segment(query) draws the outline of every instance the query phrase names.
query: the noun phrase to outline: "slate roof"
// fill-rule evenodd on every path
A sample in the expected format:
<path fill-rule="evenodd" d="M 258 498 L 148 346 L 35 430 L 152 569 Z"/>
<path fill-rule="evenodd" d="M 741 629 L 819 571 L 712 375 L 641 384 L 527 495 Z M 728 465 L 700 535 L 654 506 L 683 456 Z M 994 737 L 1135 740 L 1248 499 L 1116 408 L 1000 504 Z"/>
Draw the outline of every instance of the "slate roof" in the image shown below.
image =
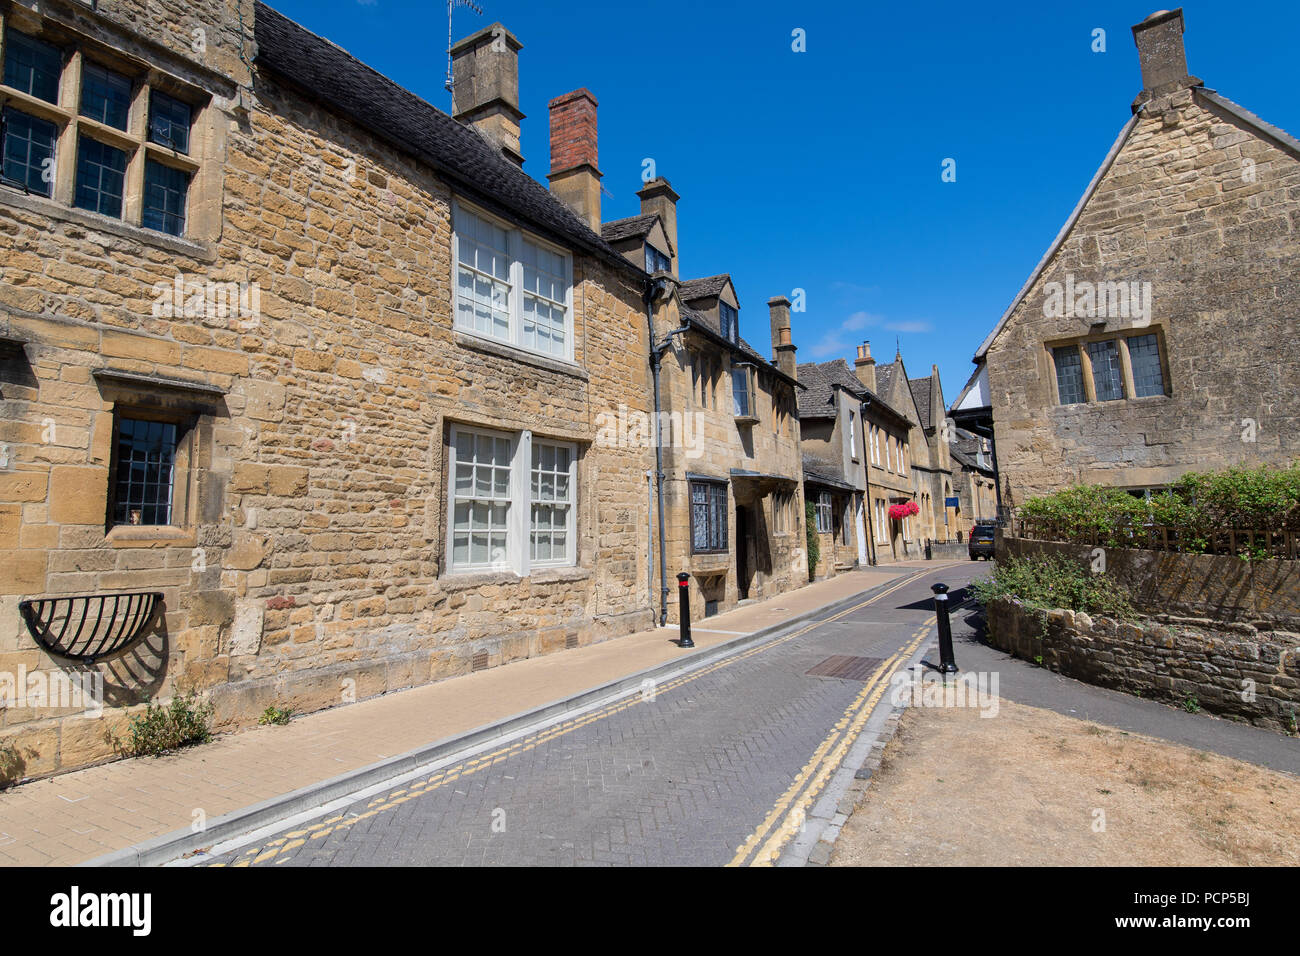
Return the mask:
<path fill-rule="evenodd" d="M 311 32 L 260 1 L 256 4 L 255 37 L 258 46 L 257 65 L 285 77 L 309 96 L 396 149 L 431 167 L 454 188 L 490 209 L 511 216 L 570 247 L 585 251 L 634 272 L 645 274 L 615 250 L 572 211 L 480 134 L 348 54 L 345 50 Z"/>
<path fill-rule="evenodd" d="M 719 295 L 725 286 L 732 280 L 728 273 L 715 276 L 681 281 L 679 290 L 680 296 L 683 301 L 689 302 L 708 297 Z"/>
<path fill-rule="evenodd" d="M 835 417 L 834 388 L 838 385 L 860 399 L 868 399 L 874 404 L 882 407 L 901 419 L 904 417 L 863 384 L 843 358 L 823 363 L 804 363 L 797 367 L 799 381 L 805 385 L 806 390 L 798 395 L 798 412 L 801 420 Z"/>
<path fill-rule="evenodd" d="M 922 427 L 927 429 L 931 427 L 931 379 L 927 377 L 918 379 L 909 379 L 908 383 L 917 406 L 919 416 Z"/>
<path fill-rule="evenodd" d="M 656 213 L 634 216 L 602 224 L 601 235 L 608 242 L 616 242 L 631 238 L 643 238 L 648 235 L 659 217 Z"/>

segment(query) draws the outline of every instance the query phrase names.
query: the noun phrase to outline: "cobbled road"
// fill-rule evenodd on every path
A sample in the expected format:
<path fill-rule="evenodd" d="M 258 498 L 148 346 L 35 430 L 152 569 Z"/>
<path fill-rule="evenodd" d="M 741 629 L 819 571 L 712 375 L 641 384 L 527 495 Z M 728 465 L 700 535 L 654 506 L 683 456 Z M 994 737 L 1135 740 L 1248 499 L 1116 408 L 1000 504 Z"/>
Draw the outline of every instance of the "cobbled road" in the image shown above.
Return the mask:
<path fill-rule="evenodd" d="M 956 591 L 972 578 L 971 567 L 931 569 L 857 602 L 851 609 L 790 629 L 765 642 L 592 711 L 407 782 L 376 796 L 209 860 L 220 866 L 631 865 L 764 865 L 778 862 L 800 822 L 877 707 L 889 707 L 888 677 L 936 638 L 931 585 L 940 580 Z M 850 676 L 818 676 L 813 670 Z"/>

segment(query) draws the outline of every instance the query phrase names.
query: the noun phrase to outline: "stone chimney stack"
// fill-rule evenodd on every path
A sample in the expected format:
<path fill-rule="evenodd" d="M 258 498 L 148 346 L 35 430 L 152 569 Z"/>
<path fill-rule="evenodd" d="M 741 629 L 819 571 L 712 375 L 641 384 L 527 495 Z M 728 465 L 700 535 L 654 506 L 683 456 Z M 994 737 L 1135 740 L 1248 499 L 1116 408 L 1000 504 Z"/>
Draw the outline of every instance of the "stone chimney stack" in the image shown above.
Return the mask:
<path fill-rule="evenodd" d="M 792 341 L 790 310 L 790 300 L 784 296 L 777 296 L 768 300 L 773 354 L 774 362 L 781 371 L 792 378 L 797 379 L 796 347 Z"/>
<path fill-rule="evenodd" d="M 482 132 L 499 147 L 507 158 L 522 166 L 520 121 L 525 117 L 519 109 L 518 78 L 518 52 L 523 46 L 501 23 L 495 23 L 455 43 L 451 51 L 453 63 L 453 118 Z"/>
<path fill-rule="evenodd" d="M 1153 13 L 1132 29 L 1139 56 L 1143 86 L 1143 90 L 1135 103 L 1135 107 L 1152 98 L 1195 86 L 1202 85 L 1202 81 L 1188 74 L 1183 38 L 1184 24 L 1182 7 L 1172 11 L 1164 10 Z"/>
<path fill-rule="evenodd" d="M 597 165 L 597 101 L 591 92 L 582 88 L 551 100 L 549 104 L 551 167 L 548 179 L 552 193 L 564 202 L 599 235 L 601 225 L 601 174 Z"/>
<path fill-rule="evenodd" d="M 876 374 L 875 361 L 871 354 L 869 341 L 864 341 L 857 349 L 857 356 L 855 360 L 855 372 L 859 380 L 863 385 L 874 393 L 876 389 Z"/>
<path fill-rule="evenodd" d="M 679 277 L 679 255 L 676 204 L 680 197 L 672 188 L 667 179 L 657 178 L 647 183 L 637 194 L 641 201 L 641 214 L 646 215 L 654 213 L 659 214 L 667 238 L 672 247 L 671 254 L 671 272 L 674 278 Z"/>

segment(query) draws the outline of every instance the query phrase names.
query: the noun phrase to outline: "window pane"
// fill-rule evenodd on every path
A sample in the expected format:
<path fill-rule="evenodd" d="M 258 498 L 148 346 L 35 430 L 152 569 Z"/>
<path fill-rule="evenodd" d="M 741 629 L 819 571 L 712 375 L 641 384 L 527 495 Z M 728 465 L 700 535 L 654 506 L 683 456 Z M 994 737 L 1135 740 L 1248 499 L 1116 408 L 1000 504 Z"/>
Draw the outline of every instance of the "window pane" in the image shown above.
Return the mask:
<path fill-rule="evenodd" d="M 1059 400 L 1061 405 L 1081 403 L 1085 400 L 1082 375 L 1081 361 L 1077 345 L 1053 349 L 1053 354 L 1056 371 Z"/>
<path fill-rule="evenodd" d="M 1164 394 L 1164 387 L 1157 336 L 1153 334 L 1131 337 L 1127 340 L 1136 396 L 1141 397 Z"/>
<path fill-rule="evenodd" d="M 142 226 L 180 237 L 184 234 L 188 190 L 190 178 L 189 173 L 166 166 L 150 159 L 146 163 Z"/>
<path fill-rule="evenodd" d="M 82 115 L 100 122 L 123 130 L 127 130 L 132 82 L 126 77 L 87 61 L 83 66 L 80 111 Z"/>
<path fill-rule="evenodd" d="M 1114 339 L 1105 341 L 1088 343 L 1088 351 L 1093 369 L 1093 376 L 1097 401 L 1117 400 L 1123 398 L 1123 391 L 1117 344 Z"/>
<path fill-rule="evenodd" d="M 737 341 L 738 335 L 738 321 L 737 311 L 726 302 L 719 302 L 720 330 L 723 337 L 733 342 Z"/>
<path fill-rule="evenodd" d="M 150 111 L 149 140 L 188 155 L 191 123 L 191 106 L 156 90 L 150 93 Z"/>
<path fill-rule="evenodd" d="M 732 377 L 734 417 L 748 417 L 750 413 L 750 398 L 748 384 L 748 370 L 743 367 L 732 367 Z"/>
<path fill-rule="evenodd" d="M 117 218 L 121 218 L 123 188 L 127 159 L 125 152 L 83 135 L 79 137 L 75 198 L 74 203 L 77 207 Z"/>
<path fill-rule="evenodd" d="M 174 463 L 178 431 L 174 424 L 125 419 L 119 420 L 113 523 L 135 525 L 165 525 L 171 523 L 173 492 Z"/>
<path fill-rule="evenodd" d="M 26 187 L 30 192 L 51 197 L 54 171 L 53 160 L 57 130 L 53 124 L 6 107 L 3 113 L 5 132 L 3 148 L 3 175 L 6 180 Z"/>
<path fill-rule="evenodd" d="M 506 231 L 466 210 L 458 208 L 455 219 L 458 253 L 458 263 L 456 322 L 459 326 L 484 335 L 508 340 L 510 336 L 509 322 L 510 300 L 508 238 Z"/>
<path fill-rule="evenodd" d="M 62 61 L 62 55 L 58 48 L 51 45 L 12 30 L 7 30 L 5 36 L 4 84 L 51 103 L 57 103 Z"/>

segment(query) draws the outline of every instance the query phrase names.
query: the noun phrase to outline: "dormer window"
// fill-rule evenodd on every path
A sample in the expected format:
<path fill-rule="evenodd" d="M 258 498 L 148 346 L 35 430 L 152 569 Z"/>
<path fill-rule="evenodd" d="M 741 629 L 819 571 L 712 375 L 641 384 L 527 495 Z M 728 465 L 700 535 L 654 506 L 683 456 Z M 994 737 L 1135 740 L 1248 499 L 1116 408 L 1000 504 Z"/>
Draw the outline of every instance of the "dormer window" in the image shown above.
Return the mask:
<path fill-rule="evenodd" d="M 719 311 L 720 329 L 723 337 L 734 344 L 738 342 L 738 313 L 736 309 L 725 302 L 719 301 Z"/>
<path fill-rule="evenodd" d="M 647 243 L 645 249 L 646 272 L 652 274 L 659 272 L 671 272 L 671 259 L 655 247 Z"/>

